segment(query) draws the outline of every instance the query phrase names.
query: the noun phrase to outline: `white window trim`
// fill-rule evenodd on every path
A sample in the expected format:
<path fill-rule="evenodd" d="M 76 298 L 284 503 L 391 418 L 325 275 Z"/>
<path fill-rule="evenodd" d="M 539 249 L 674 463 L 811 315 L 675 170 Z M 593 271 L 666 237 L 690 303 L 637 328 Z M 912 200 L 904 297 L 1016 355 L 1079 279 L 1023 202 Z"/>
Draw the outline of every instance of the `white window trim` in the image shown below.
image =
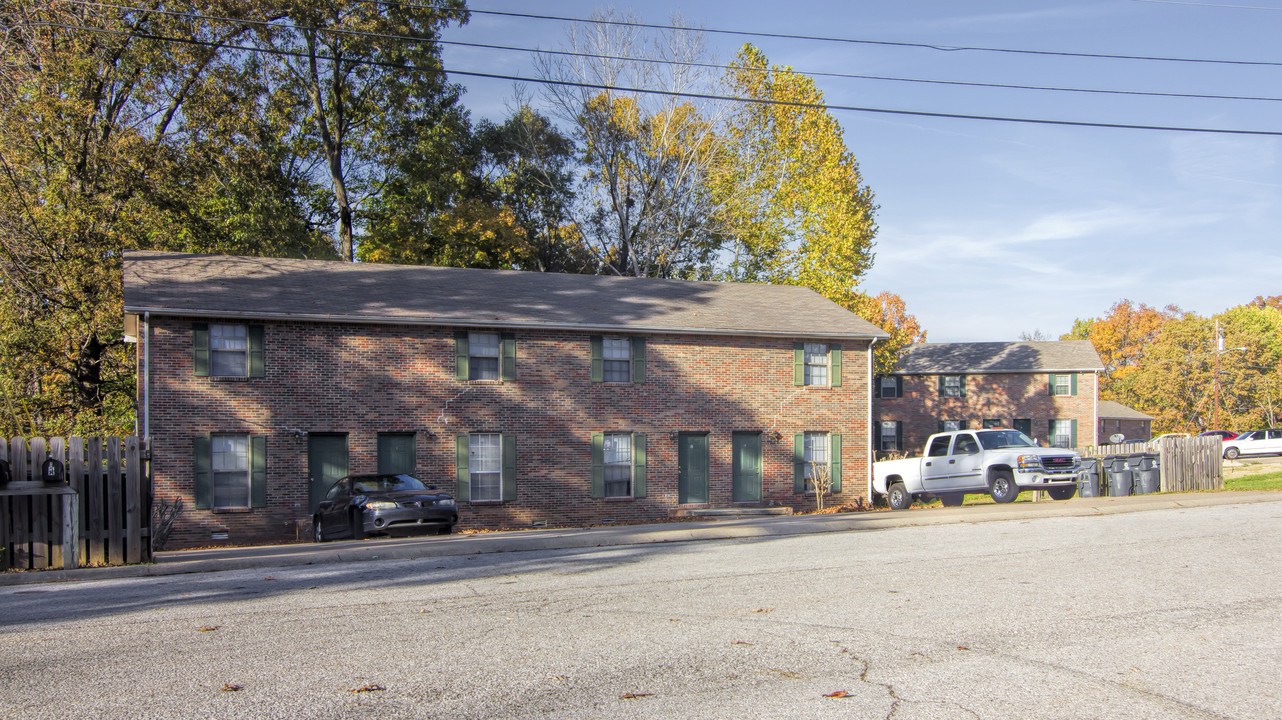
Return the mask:
<path fill-rule="evenodd" d="M 962 375 L 944 375 L 942 383 L 944 397 L 957 398 L 962 397 Z M 955 380 L 956 384 L 951 384 L 949 380 Z"/>
<path fill-rule="evenodd" d="M 468 331 L 469 380 L 478 380 L 493 381 L 500 380 L 502 375 L 502 338 L 501 333 Z M 478 359 L 494 360 L 494 372 L 493 377 L 477 377 L 479 366 Z M 484 349 L 477 340 L 483 337 L 488 338 L 492 337 L 496 340 L 492 346 L 487 342 Z"/>
<path fill-rule="evenodd" d="M 627 383 L 631 382 L 632 341 L 630 337 L 615 337 L 607 336 L 602 339 L 602 382 L 619 383 Z M 610 373 L 611 363 L 623 363 L 623 379 L 610 379 Z M 622 357 L 610 357 L 612 343 L 616 345 L 622 344 Z"/>
<path fill-rule="evenodd" d="M 806 386 L 826 387 L 831 385 L 832 381 L 831 358 L 831 345 L 827 343 L 803 343 L 803 379 Z M 812 380 L 812 368 L 823 368 L 824 376 L 824 382 L 819 382 Z M 816 358 L 822 357 L 822 362 L 812 362 L 811 357 Z M 824 348 L 821 352 L 811 352 L 811 348 Z"/>
<path fill-rule="evenodd" d="M 249 508 L 252 503 L 252 441 L 250 435 L 245 433 L 215 433 L 210 435 L 210 508 L 220 510 Z M 239 469 L 227 470 L 218 468 L 218 460 L 223 455 L 215 450 L 218 439 L 238 439 L 243 442 L 244 452 L 244 488 L 245 504 L 221 504 L 218 500 L 219 477 L 241 473 Z"/>
<path fill-rule="evenodd" d="M 502 435 L 498 433 L 472 433 L 468 435 L 469 441 L 468 475 L 469 485 L 469 501 L 474 502 L 500 502 L 502 498 Z M 478 470 L 480 456 L 476 441 L 481 438 L 494 438 L 496 442 L 493 446 L 495 454 L 494 462 L 495 470 Z M 477 476 L 482 474 L 487 475 L 497 475 L 498 481 L 494 497 L 478 497 L 478 480 Z"/>
<path fill-rule="evenodd" d="M 249 337 L 248 326 L 244 324 L 227 323 L 209 324 L 209 377 L 225 377 L 232 378 L 249 376 Z M 239 329 L 238 338 L 243 341 L 243 349 L 224 349 L 215 347 L 220 338 L 216 337 L 220 329 Z M 236 373 L 220 373 L 216 371 L 219 366 L 217 358 L 221 356 L 225 357 L 239 354 L 240 360 Z"/>
<path fill-rule="evenodd" d="M 878 450 L 884 452 L 897 451 L 899 446 L 898 429 L 897 421 L 891 420 L 883 420 L 878 423 L 879 430 L 878 439 Z M 891 447 L 886 449 L 887 437 L 892 439 Z M 890 431 L 889 436 L 887 432 L 888 427 Z"/>
<path fill-rule="evenodd" d="M 627 432 L 603 432 L 604 443 L 602 449 L 602 466 L 603 480 L 602 497 L 609 499 L 632 498 L 635 494 L 635 442 L 633 433 Z M 623 462 L 609 462 L 607 450 L 610 437 L 622 437 L 627 438 L 628 452 L 627 460 Z M 607 472 L 612 468 L 627 468 L 627 491 L 623 494 L 610 494 L 609 489 L 611 482 Z"/>
<path fill-rule="evenodd" d="M 805 432 L 803 451 L 804 464 L 803 477 L 809 482 L 814 476 L 814 467 L 819 464 L 831 470 L 831 434 L 827 432 Z M 824 460 L 818 461 L 814 459 L 814 449 L 813 439 L 823 438 L 823 448 Z M 814 492 L 813 485 L 806 492 Z"/>

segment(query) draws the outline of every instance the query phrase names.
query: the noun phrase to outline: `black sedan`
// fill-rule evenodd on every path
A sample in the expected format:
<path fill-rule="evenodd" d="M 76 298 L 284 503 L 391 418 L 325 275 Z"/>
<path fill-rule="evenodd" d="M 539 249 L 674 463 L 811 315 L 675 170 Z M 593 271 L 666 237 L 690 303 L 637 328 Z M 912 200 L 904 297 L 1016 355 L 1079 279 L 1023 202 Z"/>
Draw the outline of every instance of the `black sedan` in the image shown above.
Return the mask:
<path fill-rule="evenodd" d="M 340 538 L 362 539 L 370 535 L 385 532 L 392 528 L 403 529 L 421 528 L 434 530 L 440 534 L 449 534 L 459 519 L 455 502 L 448 493 L 436 491 L 436 485 L 426 486 L 418 479 L 408 475 L 373 474 L 348 476 L 335 483 L 320 504 L 313 518 L 314 539 L 319 542 Z"/>

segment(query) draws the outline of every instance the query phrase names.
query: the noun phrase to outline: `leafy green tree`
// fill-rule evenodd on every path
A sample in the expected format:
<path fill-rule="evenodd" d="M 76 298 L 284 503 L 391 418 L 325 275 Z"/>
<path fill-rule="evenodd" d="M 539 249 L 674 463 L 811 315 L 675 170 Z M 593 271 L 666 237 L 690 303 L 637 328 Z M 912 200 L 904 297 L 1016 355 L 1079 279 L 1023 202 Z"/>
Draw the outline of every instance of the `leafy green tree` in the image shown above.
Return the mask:
<path fill-rule="evenodd" d="M 732 244 L 728 275 L 734 279 L 805 285 L 838 302 L 854 289 L 873 262 L 873 242 L 876 234 L 874 194 L 862 179 L 857 162 L 845 145 L 840 125 L 823 107 L 823 96 L 812 79 L 786 67 L 770 66 L 762 52 L 746 44 L 728 70 L 726 81 L 734 94 L 750 102 L 740 103 L 728 118 L 725 145 L 726 161 L 719 164 L 712 183 L 717 205 L 721 207 Z"/>

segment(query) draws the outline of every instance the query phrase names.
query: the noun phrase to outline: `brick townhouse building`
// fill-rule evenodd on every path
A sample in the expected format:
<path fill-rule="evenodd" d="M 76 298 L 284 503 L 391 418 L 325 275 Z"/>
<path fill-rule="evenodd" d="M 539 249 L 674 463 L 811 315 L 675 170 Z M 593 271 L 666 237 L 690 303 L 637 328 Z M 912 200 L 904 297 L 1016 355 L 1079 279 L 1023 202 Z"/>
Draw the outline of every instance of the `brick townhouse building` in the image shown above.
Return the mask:
<path fill-rule="evenodd" d="M 1013 427 L 1050 446 L 1079 448 L 1097 444 L 1098 375 L 1104 368 L 1090 341 L 944 343 L 919 343 L 906 348 L 894 373 L 878 377 L 874 405 L 874 445 L 879 453 L 902 452 L 919 453 L 930 434 L 947 430 L 989 427 Z"/>
<path fill-rule="evenodd" d="M 754 505 L 811 506 L 805 478 L 824 467 L 833 476 L 833 503 L 866 498 L 871 452 L 872 344 L 886 333 L 809 290 L 796 287 L 129 251 L 123 260 L 126 333 L 137 342 L 139 425 L 149 444 L 156 496 L 185 501 L 170 538 L 173 546 L 284 541 L 306 536 L 315 504 L 333 482 L 349 472 L 405 472 L 456 492 L 462 529 L 570 526 L 663 519 L 684 508 Z"/>

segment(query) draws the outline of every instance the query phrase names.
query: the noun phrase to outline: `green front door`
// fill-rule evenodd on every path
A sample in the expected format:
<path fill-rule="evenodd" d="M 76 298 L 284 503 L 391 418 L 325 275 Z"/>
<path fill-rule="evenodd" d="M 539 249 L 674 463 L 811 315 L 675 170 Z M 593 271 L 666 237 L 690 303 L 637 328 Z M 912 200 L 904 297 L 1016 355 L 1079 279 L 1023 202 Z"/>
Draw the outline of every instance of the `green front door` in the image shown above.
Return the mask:
<path fill-rule="evenodd" d="M 308 466 L 309 512 L 314 513 L 319 503 L 334 483 L 348 474 L 348 450 L 346 434 L 308 434 Z"/>
<path fill-rule="evenodd" d="M 755 503 L 761 500 L 761 433 L 735 432 L 732 437 L 733 460 L 732 499 L 734 503 Z"/>
<path fill-rule="evenodd" d="M 708 504 L 708 486 L 709 468 L 708 437 L 706 433 L 679 433 L 678 440 L 679 481 L 679 504 Z"/>

